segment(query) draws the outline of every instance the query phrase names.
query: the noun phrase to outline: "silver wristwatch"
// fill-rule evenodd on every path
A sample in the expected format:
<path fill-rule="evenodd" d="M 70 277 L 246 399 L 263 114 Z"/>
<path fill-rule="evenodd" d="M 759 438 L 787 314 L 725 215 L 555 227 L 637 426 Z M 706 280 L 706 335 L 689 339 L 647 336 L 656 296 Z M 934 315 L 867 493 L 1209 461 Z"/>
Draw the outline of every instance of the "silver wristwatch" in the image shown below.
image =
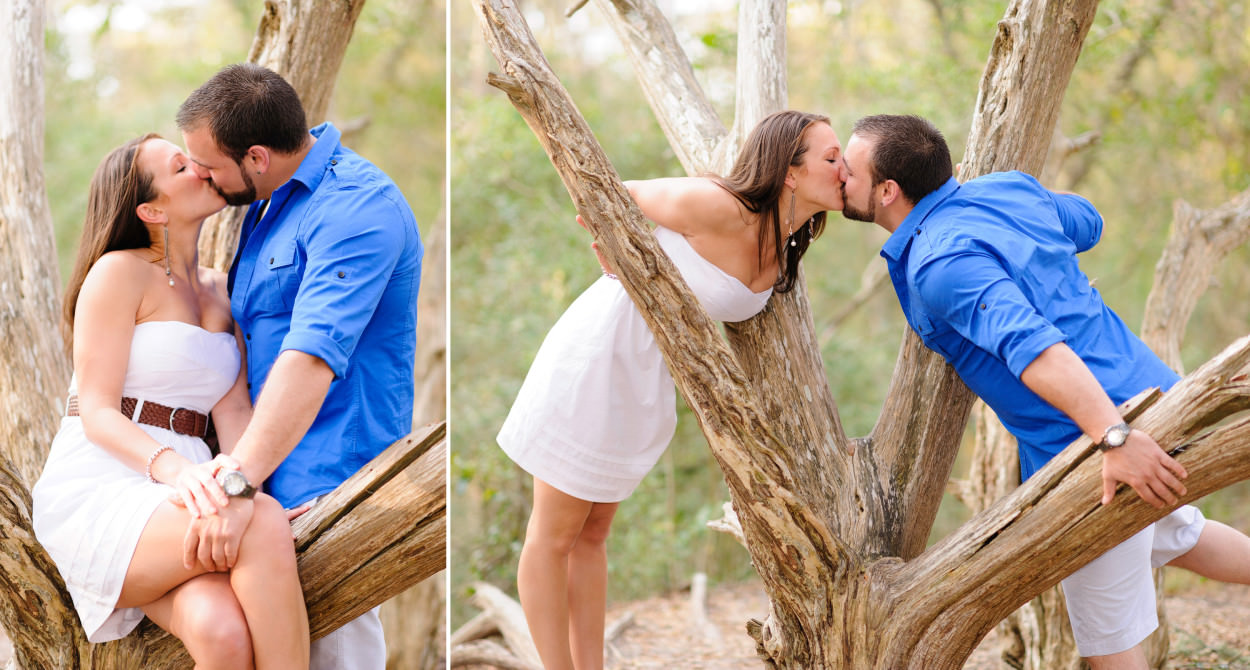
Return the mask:
<path fill-rule="evenodd" d="M 257 491 L 256 487 L 253 486 L 242 472 L 238 470 L 223 469 L 218 472 L 216 479 L 217 482 L 228 496 L 246 498 L 250 499 L 254 497 Z"/>
<path fill-rule="evenodd" d="M 1100 450 L 1105 451 L 1122 446 L 1127 440 L 1131 431 L 1130 427 L 1126 422 L 1121 422 L 1108 427 L 1105 431 L 1101 441 L 1097 444 Z"/>

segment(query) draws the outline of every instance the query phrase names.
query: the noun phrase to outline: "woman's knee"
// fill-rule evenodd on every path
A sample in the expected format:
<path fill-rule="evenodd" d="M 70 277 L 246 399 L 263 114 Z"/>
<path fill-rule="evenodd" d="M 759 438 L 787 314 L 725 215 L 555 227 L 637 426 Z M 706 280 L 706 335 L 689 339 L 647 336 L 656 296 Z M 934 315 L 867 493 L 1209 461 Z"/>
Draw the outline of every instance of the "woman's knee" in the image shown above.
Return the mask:
<path fill-rule="evenodd" d="M 252 668 L 253 651 L 250 630 L 243 612 L 229 587 L 222 589 L 206 590 L 203 595 L 185 604 L 178 618 L 177 634 L 199 665 L 206 667 Z"/>
<path fill-rule="evenodd" d="M 256 552 L 269 557 L 294 557 L 294 543 L 292 537 L 290 524 L 285 510 L 273 497 L 263 494 L 256 494 L 252 518 L 244 534 L 240 548 L 240 555 L 242 559 L 246 548 L 253 548 Z"/>
<path fill-rule="evenodd" d="M 605 545 L 609 536 L 617 505 L 612 503 L 609 507 L 605 504 L 600 504 L 592 511 L 577 538 L 577 546 L 592 546 L 596 547 Z"/>

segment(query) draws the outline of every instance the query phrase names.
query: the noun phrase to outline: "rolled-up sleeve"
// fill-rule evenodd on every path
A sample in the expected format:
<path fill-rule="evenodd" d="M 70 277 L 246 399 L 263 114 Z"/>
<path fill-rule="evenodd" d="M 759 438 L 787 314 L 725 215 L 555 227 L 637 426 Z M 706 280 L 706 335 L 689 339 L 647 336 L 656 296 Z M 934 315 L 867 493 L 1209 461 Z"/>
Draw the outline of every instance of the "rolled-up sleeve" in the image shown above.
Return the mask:
<path fill-rule="evenodd" d="M 349 359 L 376 308 L 405 245 L 403 219 L 397 204 L 383 194 L 366 190 L 346 190 L 338 193 L 332 206 L 312 204 L 314 213 L 301 233 L 307 254 L 307 265 L 293 307 L 290 330 L 283 339 L 282 350 L 297 350 L 321 358 L 339 378 L 345 374 Z"/>
<path fill-rule="evenodd" d="M 1051 192 L 1051 196 L 1054 203 L 1065 234 L 1075 245 L 1078 253 L 1086 251 L 1096 245 L 1100 239 L 1103 228 L 1103 219 L 1092 203 L 1083 197 L 1075 194 L 1064 194 Z"/>
<path fill-rule="evenodd" d="M 972 244 L 963 243 L 920 260 L 914 279 L 917 294 L 931 316 L 942 320 L 963 337 L 1004 363 L 1016 377 L 1046 348 L 1066 339 L 1063 333 L 1036 310 L 997 258 Z"/>

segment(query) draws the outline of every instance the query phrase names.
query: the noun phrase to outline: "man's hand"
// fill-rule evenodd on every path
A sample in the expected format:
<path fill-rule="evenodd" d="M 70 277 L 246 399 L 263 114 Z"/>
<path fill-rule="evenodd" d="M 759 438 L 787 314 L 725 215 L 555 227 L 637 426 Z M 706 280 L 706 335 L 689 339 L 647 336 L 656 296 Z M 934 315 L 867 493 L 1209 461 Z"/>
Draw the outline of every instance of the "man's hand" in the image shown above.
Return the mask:
<path fill-rule="evenodd" d="M 194 464 L 184 460 L 185 464 L 171 484 L 174 489 L 169 498 L 175 505 L 186 508 L 193 518 L 207 517 L 215 514 L 218 508 L 229 504 L 229 499 L 214 478 L 222 468 L 236 469 L 240 467 L 237 461 L 228 455 L 220 454 L 206 463 Z"/>
<path fill-rule="evenodd" d="M 1183 466 L 1169 455 L 1147 434 L 1133 429 L 1124 445 L 1103 452 L 1103 466 L 1102 470 L 1103 488 L 1102 505 L 1110 504 L 1118 483 L 1122 482 L 1134 489 L 1143 500 L 1157 508 L 1176 504 L 1178 496 L 1186 494 L 1186 489 L 1180 480 L 1188 476 Z"/>
<path fill-rule="evenodd" d="M 184 538 L 184 549 L 183 564 L 186 569 L 192 569 L 197 562 L 208 572 L 224 572 L 233 567 L 237 561 L 242 535 L 250 523 L 254 509 L 252 498 L 229 498 L 229 504 L 219 509 L 215 515 L 199 518 L 192 518 Z"/>

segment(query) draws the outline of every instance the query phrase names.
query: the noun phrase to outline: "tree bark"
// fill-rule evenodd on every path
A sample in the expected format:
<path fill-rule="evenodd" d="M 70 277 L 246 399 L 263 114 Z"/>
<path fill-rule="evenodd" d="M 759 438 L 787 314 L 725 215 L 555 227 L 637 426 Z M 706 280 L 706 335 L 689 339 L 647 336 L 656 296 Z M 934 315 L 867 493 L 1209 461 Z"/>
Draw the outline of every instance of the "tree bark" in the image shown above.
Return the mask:
<path fill-rule="evenodd" d="M 768 0 L 744 0 L 739 3 L 737 64 L 735 117 L 732 130 L 718 149 L 718 165 L 706 166 L 723 174 L 731 167 L 742 143 L 751 130 L 767 115 L 788 108 L 786 17 L 787 3 Z"/>
<path fill-rule="evenodd" d="M 596 0 L 596 4 L 608 16 L 615 31 L 631 60 L 639 69 L 639 80 L 662 128 L 683 167 L 690 173 L 700 172 L 720 163 L 726 151 L 720 147 L 726 135 L 724 126 L 694 77 L 693 70 L 669 23 L 651 0 Z"/>
<path fill-rule="evenodd" d="M 399 670 L 444 670 L 446 662 L 446 572 L 439 572 L 394 597 L 383 604 L 381 615 L 387 649 L 387 667 Z"/>
<path fill-rule="evenodd" d="M 264 66 L 283 76 L 299 94 L 309 126 L 315 126 L 325 120 L 341 63 L 365 0 L 265 0 L 265 9 L 248 56 L 248 61 Z M 199 245 L 201 264 L 225 271 L 232 260 L 239 236 L 239 229 L 247 207 L 229 207 L 208 220 L 202 230 Z"/>
<path fill-rule="evenodd" d="M 910 561 L 899 560 L 919 551 L 917 525 L 926 532 L 950 468 L 971 396 L 940 359 L 906 335 L 887 406 L 872 436 L 849 449 L 835 428 L 808 432 L 810 424 L 838 425 L 832 401 L 799 405 L 808 416 L 828 409 L 830 416 L 790 421 L 793 405 L 771 410 L 778 393 L 801 399 L 805 364 L 804 340 L 811 342 L 811 317 L 777 319 L 777 301 L 759 318 L 764 346 L 732 356 L 648 232 L 610 165 L 536 45 L 514 3 L 503 0 L 475 0 L 475 11 L 503 74 L 489 80 L 507 94 L 548 153 L 583 218 L 654 333 L 677 384 L 698 418 L 730 489 L 752 559 L 772 600 L 769 621 L 754 627 L 760 655 L 773 667 L 957 668 L 996 621 L 1082 564 L 1163 514 L 1129 494 L 1107 507 L 1099 506 L 1100 462 L 1089 440 L 1078 441 L 1029 482 L 936 547 Z M 1040 168 L 1041 157 L 1027 148 L 1048 142 L 1063 91 L 1096 3 L 1013 5 L 1001 28 L 981 97 L 993 119 L 974 134 L 966 174 L 1011 167 Z M 1250 422 L 1234 422 L 1198 439 L 1195 432 L 1250 406 L 1250 340 L 1243 340 L 1143 413 L 1137 424 L 1166 443 L 1193 442 L 1181 459 L 1190 470 L 1190 498 L 1250 475 L 1250 463 L 1217 470 L 1209 465 L 1240 450 Z M 1020 98 L 1045 103 L 1017 104 L 1000 90 L 1019 85 L 1023 62 L 1045 64 L 1053 72 L 1026 75 Z M 832 493 L 805 490 L 804 481 L 831 483 Z M 1041 546 L 1048 558 L 1044 565 L 1028 560 Z M 781 344 L 790 355 L 783 359 L 766 357 Z M 825 496 L 829 507 L 809 504 Z"/>
<path fill-rule="evenodd" d="M 1200 210 L 1181 200 L 1175 201 L 1172 230 L 1156 268 L 1153 285 L 1147 300 L 1141 338 L 1173 369 L 1183 372 L 1184 366 L 1180 356 L 1180 347 L 1189 321 L 1200 297 L 1206 292 L 1215 269 L 1227 254 L 1250 239 L 1250 188 L 1221 206 L 1208 210 Z"/>
<path fill-rule="evenodd" d="M 1017 169 L 1036 175 L 1040 174 L 1070 76 L 1097 9 L 1098 0 L 1013 0 L 998 25 L 998 30 L 981 82 L 961 173 L 965 180 L 989 172 Z M 1036 127 L 1019 125 L 1026 118 L 1042 124 Z"/>
<path fill-rule="evenodd" d="M 29 488 L 41 471 L 49 446 L 63 410 L 64 395 L 70 376 L 69 361 L 60 329 L 60 285 L 52 221 L 43 177 L 44 89 L 43 81 L 45 8 L 42 0 L 12 0 L 0 8 L 0 216 L 0 330 L 0 371 L 0 455 L 10 461 L 21 481 Z"/>

